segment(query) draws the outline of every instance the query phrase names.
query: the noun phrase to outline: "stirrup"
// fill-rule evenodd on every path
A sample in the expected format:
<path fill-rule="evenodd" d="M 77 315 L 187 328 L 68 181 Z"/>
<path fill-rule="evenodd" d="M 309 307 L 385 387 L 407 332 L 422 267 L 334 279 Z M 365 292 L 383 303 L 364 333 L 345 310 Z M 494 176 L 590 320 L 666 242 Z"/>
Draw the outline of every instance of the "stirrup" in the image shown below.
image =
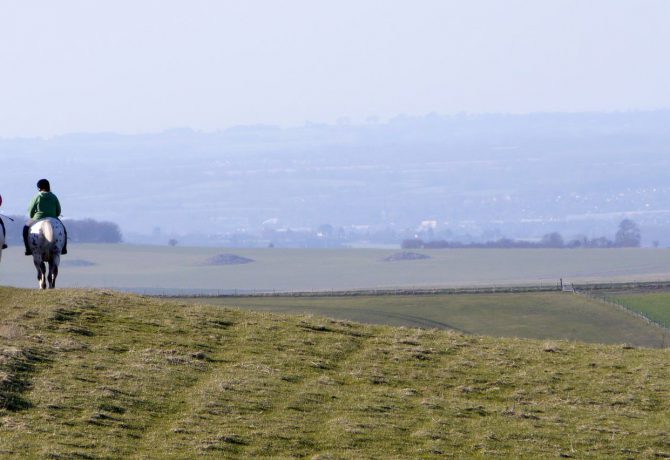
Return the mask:
<path fill-rule="evenodd" d="M 3 244 L 2 247 L 2 249 L 7 249 L 8 248 L 7 244 Z"/>

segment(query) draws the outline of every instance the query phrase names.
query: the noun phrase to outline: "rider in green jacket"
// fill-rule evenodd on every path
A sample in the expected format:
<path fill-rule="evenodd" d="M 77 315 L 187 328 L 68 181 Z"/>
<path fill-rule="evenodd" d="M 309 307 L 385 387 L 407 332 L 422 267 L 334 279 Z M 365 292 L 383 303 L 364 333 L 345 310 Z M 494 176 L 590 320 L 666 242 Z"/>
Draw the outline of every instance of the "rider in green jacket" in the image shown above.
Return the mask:
<path fill-rule="evenodd" d="M 46 179 L 41 179 L 37 182 L 38 194 L 32 200 L 29 205 L 28 212 L 31 222 L 50 217 L 58 219 L 61 213 L 61 207 L 58 198 L 50 191 L 50 182 Z M 25 225 L 23 229 L 23 236 L 25 247 L 25 255 L 33 255 L 29 245 L 28 240 L 30 225 Z M 67 233 L 65 230 L 65 243 L 60 254 L 67 254 Z"/>

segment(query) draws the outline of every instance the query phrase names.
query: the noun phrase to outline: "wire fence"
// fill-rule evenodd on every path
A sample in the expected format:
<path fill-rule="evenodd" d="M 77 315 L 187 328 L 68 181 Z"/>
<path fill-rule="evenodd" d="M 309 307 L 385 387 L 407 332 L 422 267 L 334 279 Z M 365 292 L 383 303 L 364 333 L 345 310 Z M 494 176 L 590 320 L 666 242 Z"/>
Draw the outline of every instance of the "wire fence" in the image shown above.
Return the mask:
<path fill-rule="evenodd" d="M 184 289 L 152 288 L 116 288 L 120 291 L 155 297 L 187 297 L 191 298 L 206 297 L 301 297 L 356 296 L 382 296 L 395 295 L 400 296 L 415 295 L 471 294 L 512 293 L 535 292 L 553 292 L 562 290 L 562 285 L 558 284 L 548 284 L 517 286 L 456 287 L 444 288 L 411 287 L 391 288 L 366 288 L 341 290 L 335 289 L 289 290 L 267 289 Z"/>
<path fill-rule="evenodd" d="M 512 285 L 462 286 L 440 287 L 412 286 L 386 287 L 371 288 L 367 287 L 340 289 L 335 288 L 287 289 L 264 288 L 250 289 L 227 288 L 223 289 L 174 288 L 158 287 L 115 287 L 111 289 L 142 295 L 160 297 L 211 297 L 272 296 L 291 297 L 358 296 L 411 295 L 471 294 L 512 293 L 537 292 L 553 292 L 557 291 L 587 293 L 604 292 L 617 290 L 621 291 L 639 289 L 645 291 L 662 289 L 670 291 L 670 281 L 608 283 L 583 283 L 575 284 L 558 280 L 554 282 L 542 282 L 534 284 Z M 603 300 L 605 295 L 590 294 L 599 300 Z"/>
<path fill-rule="evenodd" d="M 643 312 L 619 298 L 610 296 L 605 293 L 599 294 L 586 290 L 577 290 L 574 292 L 594 300 L 602 302 L 617 308 L 646 322 L 649 324 L 662 328 L 664 331 L 662 349 L 669 345 L 667 336 L 670 332 L 670 323 L 656 319 Z"/>

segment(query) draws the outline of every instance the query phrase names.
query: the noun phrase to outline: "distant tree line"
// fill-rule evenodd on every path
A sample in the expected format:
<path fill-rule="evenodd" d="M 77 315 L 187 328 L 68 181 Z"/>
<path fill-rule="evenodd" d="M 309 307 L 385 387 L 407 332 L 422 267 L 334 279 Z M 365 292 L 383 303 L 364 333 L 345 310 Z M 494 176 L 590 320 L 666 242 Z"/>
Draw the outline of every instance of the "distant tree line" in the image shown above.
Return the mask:
<path fill-rule="evenodd" d="M 69 240 L 74 243 L 118 243 L 122 242 L 122 235 L 119 227 L 116 223 L 105 221 L 97 221 L 92 219 L 76 220 L 67 219 L 63 221 L 67 229 Z"/>
<path fill-rule="evenodd" d="M 86 219 L 80 220 L 68 219 L 63 221 L 68 233 L 68 241 L 75 243 L 118 243 L 122 242 L 122 235 L 119 227 L 116 223 L 103 221 L 97 221 L 93 219 Z M 23 216 L 7 216 L 10 218 L 2 218 L 6 229 L 6 239 L 8 244 L 17 245 L 22 244 L 22 229 L 24 224 L 28 219 Z M 13 223 L 10 219 L 14 219 Z"/>
<path fill-rule="evenodd" d="M 635 222 L 629 219 L 625 219 L 619 225 L 614 241 L 604 237 L 590 238 L 585 237 L 570 240 L 566 242 L 560 233 L 554 232 L 546 234 L 538 241 L 515 240 L 508 238 L 501 238 L 497 240 L 478 243 L 463 243 L 455 241 L 438 240 L 430 241 L 424 241 L 420 239 L 406 239 L 402 241 L 402 249 L 433 249 L 450 248 L 454 249 L 467 248 L 610 248 L 639 247 L 641 243 L 641 231 Z"/>

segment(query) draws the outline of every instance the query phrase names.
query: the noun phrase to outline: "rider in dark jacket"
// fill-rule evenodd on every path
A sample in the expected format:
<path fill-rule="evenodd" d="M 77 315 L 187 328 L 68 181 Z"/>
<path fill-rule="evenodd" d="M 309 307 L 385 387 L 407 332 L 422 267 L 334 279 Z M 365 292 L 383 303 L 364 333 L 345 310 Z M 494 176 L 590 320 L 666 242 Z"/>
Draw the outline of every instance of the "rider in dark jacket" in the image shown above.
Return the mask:
<path fill-rule="evenodd" d="M 6 242 L 6 229 L 3 221 L 1 217 L 0 220 L 0 226 L 2 229 L 2 234 Z M 7 247 L 7 245 L 3 243 L 1 250 L 2 249 L 6 249 Z M 2 204 L 2 197 L 0 194 L 0 207 Z"/>
<path fill-rule="evenodd" d="M 29 216 L 32 222 L 45 218 L 50 217 L 58 219 L 61 213 L 61 209 L 59 201 L 55 194 L 50 191 L 50 182 L 46 179 L 41 179 L 37 182 L 38 194 L 32 200 L 28 209 Z M 23 236 L 25 247 L 25 255 L 33 255 L 29 246 L 28 239 L 30 229 L 30 225 L 25 225 L 23 229 Z M 67 232 L 64 226 L 65 236 L 65 242 L 61 254 L 67 254 Z"/>

